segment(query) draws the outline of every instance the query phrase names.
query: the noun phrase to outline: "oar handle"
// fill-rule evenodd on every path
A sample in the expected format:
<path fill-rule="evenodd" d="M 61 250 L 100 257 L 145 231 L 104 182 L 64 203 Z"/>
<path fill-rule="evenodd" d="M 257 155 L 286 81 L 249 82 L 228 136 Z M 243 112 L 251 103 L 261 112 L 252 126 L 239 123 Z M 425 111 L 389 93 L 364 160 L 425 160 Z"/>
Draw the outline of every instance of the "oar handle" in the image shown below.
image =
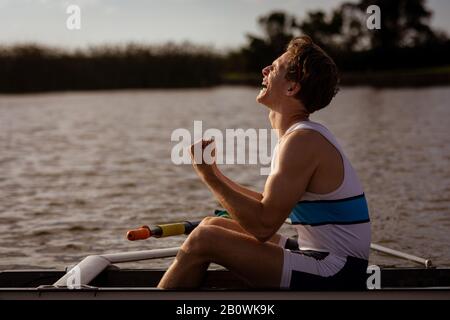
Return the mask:
<path fill-rule="evenodd" d="M 201 222 L 201 220 L 197 221 L 186 221 L 177 223 L 163 224 L 150 227 L 145 225 L 137 229 L 131 230 L 127 232 L 127 239 L 131 241 L 142 240 L 146 239 L 150 237 L 156 237 L 156 238 L 187 234 L 191 233 Z M 223 210 L 215 210 L 215 216 L 226 218 L 231 218 L 227 211 Z"/>
<path fill-rule="evenodd" d="M 152 236 L 152 234 L 150 228 L 146 225 L 137 229 L 129 230 L 127 233 L 127 239 L 131 241 L 139 240 L 143 240 L 148 238 Z"/>
<path fill-rule="evenodd" d="M 167 224 L 163 224 L 150 227 L 145 225 L 137 229 L 131 230 L 127 232 L 127 239 L 131 241 L 139 240 L 143 240 L 152 237 L 156 237 L 156 238 L 172 236 L 186 234 L 188 234 L 199 225 L 201 221 L 190 222 L 189 220 L 184 222 Z"/>

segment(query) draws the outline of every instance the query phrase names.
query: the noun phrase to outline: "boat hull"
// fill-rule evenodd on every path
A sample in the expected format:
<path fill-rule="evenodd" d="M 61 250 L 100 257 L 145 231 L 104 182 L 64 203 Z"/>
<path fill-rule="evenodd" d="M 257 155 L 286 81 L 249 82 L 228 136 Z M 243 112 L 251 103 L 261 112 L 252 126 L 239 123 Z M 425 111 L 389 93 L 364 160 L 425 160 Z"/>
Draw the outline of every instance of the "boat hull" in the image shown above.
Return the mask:
<path fill-rule="evenodd" d="M 249 290 L 242 281 L 226 270 L 214 270 L 208 271 L 205 284 L 201 289 L 194 291 L 166 290 L 160 290 L 155 287 L 166 270 L 120 269 L 109 268 L 96 277 L 90 284 L 79 289 L 71 289 L 51 286 L 64 275 L 65 271 L 42 270 L 24 271 L 0 271 L 0 299 L 32 299 L 66 300 L 79 299 L 123 300 L 131 299 L 136 300 L 222 300 L 236 299 L 243 300 L 299 300 L 322 299 L 356 299 L 360 300 L 375 299 L 428 299 L 433 300 L 450 299 L 450 269 L 386 268 L 381 270 L 381 289 L 353 292 L 348 291 L 332 292 L 269 290 Z"/>

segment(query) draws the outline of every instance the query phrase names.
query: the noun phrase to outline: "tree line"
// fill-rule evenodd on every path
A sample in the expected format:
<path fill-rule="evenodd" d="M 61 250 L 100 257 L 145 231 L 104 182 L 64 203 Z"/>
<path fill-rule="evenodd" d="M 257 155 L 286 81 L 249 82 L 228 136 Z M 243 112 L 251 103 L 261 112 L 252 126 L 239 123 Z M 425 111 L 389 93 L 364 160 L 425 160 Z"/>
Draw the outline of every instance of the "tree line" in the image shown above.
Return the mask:
<path fill-rule="evenodd" d="M 333 57 L 342 71 L 390 70 L 395 69 L 418 68 L 448 65 L 450 53 L 450 42 L 444 31 L 434 30 L 430 25 L 432 13 L 426 6 L 424 0 L 361 0 L 357 3 L 347 2 L 329 12 L 325 12 L 320 10 L 308 12 L 305 17 L 301 20 L 284 12 L 273 12 L 259 18 L 258 22 L 264 36 L 247 35 L 248 45 L 230 54 L 230 58 L 228 67 L 230 71 L 245 70 L 249 72 L 258 72 L 262 66 L 270 64 L 273 59 L 283 53 L 289 40 L 293 37 L 302 34 L 307 34 Z M 371 5 L 377 5 L 381 10 L 380 29 L 369 30 L 366 25 L 368 16 L 366 9 Z"/>
<path fill-rule="evenodd" d="M 187 43 L 152 46 L 136 44 L 91 47 L 83 50 L 70 51 L 31 44 L 0 48 L 0 92 L 31 92 L 57 90 L 82 90 L 136 88 L 168 88 L 213 86 L 224 83 L 260 83 L 260 70 L 283 53 L 290 39 L 301 34 L 308 34 L 333 57 L 342 73 L 360 73 L 425 68 L 437 68 L 447 65 L 440 77 L 432 76 L 439 81 L 449 79 L 448 69 L 450 52 L 450 41 L 444 32 L 433 29 L 430 25 L 432 14 L 423 0 L 361 0 L 357 2 L 347 2 L 328 12 L 319 10 L 310 12 L 302 19 L 280 11 L 272 12 L 258 19 L 261 35 L 247 34 L 247 43 L 239 49 L 221 55 L 210 48 Z M 381 29 L 371 31 L 366 27 L 367 7 L 375 4 L 381 8 Z M 353 78 L 357 83 L 360 78 Z"/>
<path fill-rule="evenodd" d="M 168 44 L 161 46 L 145 46 L 135 44 L 93 47 L 85 50 L 78 50 L 73 52 L 31 44 L 0 48 L 0 92 L 32 92 L 56 90 L 85 90 L 135 88 L 198 87 L 215 85 L 220 83 L 221 75 L 219 71 L 221 67 L 221 58 L 207 48 L 186 44 Z"/>

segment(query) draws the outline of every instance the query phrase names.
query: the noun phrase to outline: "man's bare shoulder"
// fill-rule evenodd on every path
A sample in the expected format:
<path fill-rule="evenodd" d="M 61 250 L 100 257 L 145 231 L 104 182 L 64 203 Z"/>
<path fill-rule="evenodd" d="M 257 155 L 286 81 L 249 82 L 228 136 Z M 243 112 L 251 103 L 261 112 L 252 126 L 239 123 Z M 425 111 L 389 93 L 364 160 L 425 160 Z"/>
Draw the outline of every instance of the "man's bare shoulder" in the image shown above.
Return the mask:
<path fill-rule="evenodd" d="M 280 165 L 287 164 L 297 166 L 303 166 L 307 164 L 310 165 L 316 163 L 320 154 L 324 141 L 320 133 L 310 129 L 298 129 L 282 137 L 280 144 Z"/>
<path fill-rule="evenodd" d="M 319 149 L 324 142 L 322 135 L 318 132 L 314 130 L 310 129 L 300 129 L 293 131 L 282 137 L 282 142 L 281 140 L 280 146 L 286 151 L 288 150 L 292 152 L 301 151 L 305 151 L 304 148 L 311 151 L 314 150 Z"/>

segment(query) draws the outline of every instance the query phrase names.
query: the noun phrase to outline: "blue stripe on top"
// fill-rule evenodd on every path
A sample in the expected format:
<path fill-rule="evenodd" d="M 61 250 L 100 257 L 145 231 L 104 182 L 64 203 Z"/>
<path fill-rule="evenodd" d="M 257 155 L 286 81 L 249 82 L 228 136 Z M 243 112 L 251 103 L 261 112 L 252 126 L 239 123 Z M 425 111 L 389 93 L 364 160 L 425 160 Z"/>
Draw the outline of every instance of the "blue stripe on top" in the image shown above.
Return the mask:
<path fill-rule="evenodd" d="M 352 224 L 368 222 L 370 221 L 367 203 L 364 194 L 362 194 L 357 196 L 343 199 L 335 200 L 302 201 L 298 202 L 289 216 L 293 224 L 298 224 L 315 226 L 329 224 Z"/>

